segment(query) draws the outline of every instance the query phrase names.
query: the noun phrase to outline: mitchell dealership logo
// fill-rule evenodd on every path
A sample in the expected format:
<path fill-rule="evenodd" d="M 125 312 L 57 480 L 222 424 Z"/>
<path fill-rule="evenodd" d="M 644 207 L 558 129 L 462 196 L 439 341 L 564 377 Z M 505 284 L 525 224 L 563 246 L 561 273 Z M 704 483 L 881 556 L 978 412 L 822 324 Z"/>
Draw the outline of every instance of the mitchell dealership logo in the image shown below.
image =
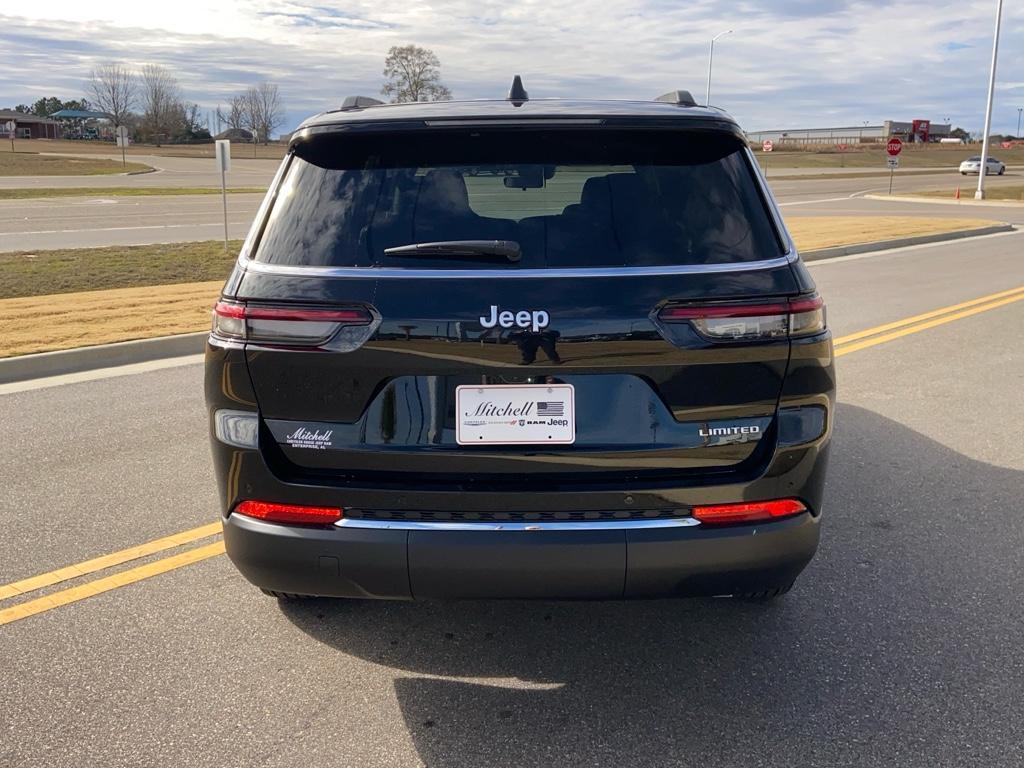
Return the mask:
<path fill-rule="evenodd" d="M 304 427 L 300 427 L 290 434 L 286 436 L 285 440 L 288 445 L 294 448 L 304 448 L 318 450 L 324 450 L 332 446 L 332 442 L 333 430 L 327 430 L 321 431 L 317 429 L 311 430 Z"/>
<path fill-rule="evenodd" d="M 464 414 L 468 417 L 479 417 L 483 416 L 494 417 L 505 417 L 509 416 L 524 417 L 531 415 L 534 406 L 534 402 L 527 402 L 515 407 L 511 402 L 500 404 L 489 401 L 478 404 L 475 412 Z"/>

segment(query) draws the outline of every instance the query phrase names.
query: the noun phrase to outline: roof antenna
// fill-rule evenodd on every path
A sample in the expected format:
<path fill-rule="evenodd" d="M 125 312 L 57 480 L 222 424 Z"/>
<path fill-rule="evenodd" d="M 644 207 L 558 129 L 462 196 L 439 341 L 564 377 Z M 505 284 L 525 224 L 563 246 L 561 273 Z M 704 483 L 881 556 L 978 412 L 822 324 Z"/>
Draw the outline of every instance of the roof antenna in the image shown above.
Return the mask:
<path fill-rule="evenodd" d="M 507 96 L 507 100 L 511 102 L 513 106 L 518 107 L 529 100 L 528 94 L 523 85 L 520 75 L 515 75 L 510 89 Z"/>

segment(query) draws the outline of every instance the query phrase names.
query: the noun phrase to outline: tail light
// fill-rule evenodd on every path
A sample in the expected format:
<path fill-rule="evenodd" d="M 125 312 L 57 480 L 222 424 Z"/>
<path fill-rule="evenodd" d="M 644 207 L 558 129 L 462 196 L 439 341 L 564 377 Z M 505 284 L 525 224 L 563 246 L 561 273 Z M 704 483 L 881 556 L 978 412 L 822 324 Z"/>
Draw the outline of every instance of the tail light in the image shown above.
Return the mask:
<path fill-rule="evenodd" d="M 757 522 L 779 519 L 799 514 L 807 511 L 806 505 L 795 499 L 781 499 L 766 501 L 694 506 L 691 511 L 691 516 L 706 525 L 724 525 Z"/>
<path fill-rule="evenodd" d="M 700 336 L 713 341 L 731 341 L 802 337 L 814 335 L 824 331 L 826 327 L 825 307 L 820 295 L 768 302 L 748 303 L 677 304 L 664 307 L 657 315 L 659 321 L 669 324 L 688 322 Z"/>
<path fill-rule="evenodd" d="M 273 346 L 322 347 L 340 351 L 356 348 L 369 338 L 376 326 L 375 316 L 365 307 L 341 308 L 326 308 L 267 306 L 220 301 L 214 306 L 212 332 L 215 337 L 226 340 L 246 341 Z"/>
<path fill-rule="evenodd" d="M 234 512 L 241 515 L 270 522 L 289 524 L 321 524 L 328 525 L 334 523 L 343 518 L 344 510 L 339 508 L 283 504 L 251 500 L 247 500 L 240 503 L 236 506 Z"/>

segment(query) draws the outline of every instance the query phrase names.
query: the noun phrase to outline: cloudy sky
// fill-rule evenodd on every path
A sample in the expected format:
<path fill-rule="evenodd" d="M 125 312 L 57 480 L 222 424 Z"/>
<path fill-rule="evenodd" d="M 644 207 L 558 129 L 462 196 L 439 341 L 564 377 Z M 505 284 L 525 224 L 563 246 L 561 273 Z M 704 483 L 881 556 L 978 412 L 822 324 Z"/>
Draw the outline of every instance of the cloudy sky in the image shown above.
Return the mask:
<path fill-rule="evenodd" d="M 649 98 L 673 88 L 687 88 L 703 100 L 709 37 L 728 28 L 735 30 L 716 44 L 712 103 L 725 107 L 749 130 L 858 124 L 886 119 L 949 118 L 969 130 L 982 130 L 996 0 L 932 0 L 916 3 L 827 0 L 720 1 L 494 0 L 202 0 L 116 2 L 112 0 L 48 0 L 37 3 L 8 3 L 0 8 L 0 108 L 52 95 L 67 99 L 86 95 L 88 74 L 95 64 L 115 60 L 137 67 L 153 61 L 174 70 L 187 98 L 210 110 L 244 87 L 265 79 L 279 84 L 286 101 L 289 129 L 305 116 L 338 105 L 346 94 L 379 95 L 383 59 L 389 46 L 413 43 L 433 49 L 441 59 L 443 78 L 458 99 L 503 96 L 514 73 L 521 74 L 532 97 Z M 1024 3 L 1009 2 L 1004 12 L 993 130 L 1013 133 L 1024 98 Z"/>

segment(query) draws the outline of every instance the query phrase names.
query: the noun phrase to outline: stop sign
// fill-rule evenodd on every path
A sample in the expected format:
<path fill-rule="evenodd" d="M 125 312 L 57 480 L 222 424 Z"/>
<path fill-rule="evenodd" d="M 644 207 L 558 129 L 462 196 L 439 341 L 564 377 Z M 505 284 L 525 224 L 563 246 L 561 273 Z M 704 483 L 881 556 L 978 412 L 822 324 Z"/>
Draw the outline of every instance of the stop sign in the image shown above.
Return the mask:
<path fill-rule="evenodd" d="M 886 150 L 889 155 L 894 157 L 899 155 L 902 149 L 902 141 L 896 137 L 888 139 Z"/>
<path fill-rule="evenodd" d="M 773 151 L 774 146 L 772 140 L 764 140 L 762 146 L 763 152 L 769 152 Z"/>

